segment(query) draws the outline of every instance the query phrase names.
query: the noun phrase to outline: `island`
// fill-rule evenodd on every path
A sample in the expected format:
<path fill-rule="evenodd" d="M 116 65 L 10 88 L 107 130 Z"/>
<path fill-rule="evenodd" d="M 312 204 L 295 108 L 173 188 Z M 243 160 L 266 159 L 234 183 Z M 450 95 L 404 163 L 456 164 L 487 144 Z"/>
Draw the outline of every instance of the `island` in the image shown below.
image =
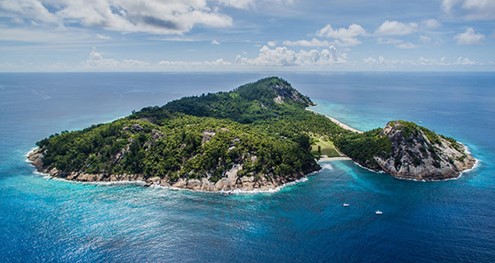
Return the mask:
<path fill-rule="evenodd" d="M 476 161 L 461 143 L 410 122 L 402 121 L 391 121 L 385 127 L 363 132 L 352 129 L 331 118 L 308 110 L 314 104 L 310 98 L 297 91 L 286 81 L 277 77 L 269 77 L 239 87 L 231 91 L 205 94 L 178 99 L 161 106 L 148 107 L 110 123 L 100 124 L 78 131 L 64 131 L 39 141 L 36 148 L 28 154 L 28 159 L 38 171 L 54 177 L 83 182 L 143 182 L 149 186 L 153 185 L 203 191 L 265 191 L 293 182 L 321 169 L 318 163 L 319 158 L 347 157 L 362 166 L 375 171 L 382 171 L 401 179 L 426 180 L 440 180 L 458 177 L 462 172 L 473 167 Z"/>

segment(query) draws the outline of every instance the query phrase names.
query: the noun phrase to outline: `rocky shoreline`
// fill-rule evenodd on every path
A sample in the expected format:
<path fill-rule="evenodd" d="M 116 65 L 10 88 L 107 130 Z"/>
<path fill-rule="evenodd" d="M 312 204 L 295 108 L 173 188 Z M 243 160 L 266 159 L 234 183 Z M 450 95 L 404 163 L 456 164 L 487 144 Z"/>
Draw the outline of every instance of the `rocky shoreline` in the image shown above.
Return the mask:
<path fill-rule="evenodd" d="M 404 179 L 422 181 L 437 181 L 457 178 L 464 172 L 473 168 L 476 163 L 476 159 L 470 155 L 468 148 L 465 145 L 455 142 L 450 141 L 446 138 L 439 136 L 428 138 L 427 131 L 417 129 L 412 132 L 408 129 L 408 125 L 412 125 L 405 122 L 396 121 L 394 122 L 389 122 L 382 131 L 383 135 L 388 137 L 392 143 L 392 155 L 388 157 L 375 156 L 375 160 L 381 169 L 399 179 Z"/>
<path fill-rule="evenodd" d="M 161 187 L 169 189 L 186 190 L 201 192 L 240 193 L 252 193 L 275 192 L 286 186 L 307 180 L 307 176 L 313 175 L 316 171 L 305 175 L 301 175 L 282 180 L 267 180 L 267 177 L 263 177 L 255 183 L 254 176 L 237 177 L 237 172 L 243 167 L 235 166 L 227 173 L 227 177 L 220 180 L 215 183 L 210 181 L 206 178 L 198 179 L 187 179 L 181 178 L 172 184 L 169 180 L 158 177 L 145 178 L 143 175 L 131 174 L 114 175 L 94 174 L 81 173 L 73 172 L 64 174 L 55 168 L 49 170 L 44 168 L 41 159 L 43 154 L 39 148 L 34 148 L 26 154 L 27 161 L 34 166 L 39 173 L 52 178 L 83 183 L 106 183 L 110 184 L 129 183 L 133 183 L 142 185 L 146 187 Z M 407 177 L 393 176 L 395 179 L 423 182 L 433 182 L 459 179 L 462 175 L 475 169 L 479 163 L 479 160 L 473 158 L 473 161 L 470 166 L 460 172 L 457 177 L 438 179 L 419 179 Z M 349 160 L 353 159 L 345 157 L 330 158 L 319 161 Z M 354 162 L 357 165 L 367 170 L 379 173 L 386 173 L 383 171 L 375 171 L 362 166 L 358 163 Z M 466 153 L 470 153 L 468 147 L 464 145 Z"/>
<path fill-rule="evenodd" d="M 285 177 L 274 178 L 261 175 L 256 180 L 255 176 L 237 176 L 238 171 L 242 170 L 242 165 L 234 165 L 231 170 L 227 171 L 225 177 L 214 183 L 206 178 L 196 179 L 191 179 L 181 178 L 174 182 L 172 182 L 166 178 L 155 177 L 145 178 L 144 175 L 134 174 L 92 174 L 77 172 L 62 172 L 55 168 L 49 169 L 43 166 L 42 158 L 44 154 L 40 148 L 35 148 L 26 154 L 27 161 L 35 167 L 38 172 L 49 177 L 71 181 L 81 182 L 102 183 L 137 183 L 142 184 L 147 187 L 161 187 L 175 189 L 182 189 L 205 192 L 244 192 L 248 193 L 265 192 L 271 192 L 276 191 L 287 185 L 299 182 L 316 171 L 308 174 L 301 174 Z"/>

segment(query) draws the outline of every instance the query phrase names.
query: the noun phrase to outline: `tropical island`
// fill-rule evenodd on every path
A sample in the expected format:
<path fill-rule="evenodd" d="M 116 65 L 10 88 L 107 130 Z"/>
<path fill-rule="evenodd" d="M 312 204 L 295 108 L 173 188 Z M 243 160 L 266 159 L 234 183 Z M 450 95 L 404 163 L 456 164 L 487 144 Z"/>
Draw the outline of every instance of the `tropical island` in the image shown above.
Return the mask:
<path fill-rule="evenodd" d="M 310 98 L 301 94 L 286 81 L 277 77 L 271 77 L 241 86 L 231 91 L 205 94 L 174 100 L 162 106 L 147 107 L 110 123 L 95 125 L 79 131 L 64 131 L 37 142 L 37 148 L 29 153 L 28 158 L 38 171 L 63 179 L 87 182 L 141 181 L 146 184 L 206 191 L 226 191 L 241 190 L 246 191 L 269 190 L 297 180 L 321 169 L 317 161 L 322 158 L 347 157 L 364 167 L 376 171 L 383 171 L 397 178 L 419 180 L 440 180 L 458 177 L 462 172 L 473 167 L 476 161 L 459 142 L 407 121 L 391 121 L 385 127 L 363 132 L 351 129 L 333 119 L 306 109 L 314 104 Z"/>

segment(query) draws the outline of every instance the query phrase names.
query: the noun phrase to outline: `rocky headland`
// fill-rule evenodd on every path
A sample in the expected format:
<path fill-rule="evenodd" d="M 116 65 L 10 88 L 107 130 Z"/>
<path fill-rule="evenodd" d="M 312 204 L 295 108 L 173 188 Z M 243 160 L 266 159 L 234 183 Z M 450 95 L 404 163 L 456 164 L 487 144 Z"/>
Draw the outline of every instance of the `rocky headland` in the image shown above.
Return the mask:
<path fill-rule="evenodd" d="M 383 129 L 382 134 L 391 140 L 392 147 L 391 156 L 376 156 L 375 159 L 380 168 L 384 171 L 398 178 L 404 179 L 423 180 L 429 181 L 434 180 L 442 180 L 456 178 L 464 171 L 474 168 L 476 161 L 470 154 L 465 146 L 451 138 L 437 135 L 428 130 L 409 122 L 399 121 L 394 121 L 387 124 Z"/>

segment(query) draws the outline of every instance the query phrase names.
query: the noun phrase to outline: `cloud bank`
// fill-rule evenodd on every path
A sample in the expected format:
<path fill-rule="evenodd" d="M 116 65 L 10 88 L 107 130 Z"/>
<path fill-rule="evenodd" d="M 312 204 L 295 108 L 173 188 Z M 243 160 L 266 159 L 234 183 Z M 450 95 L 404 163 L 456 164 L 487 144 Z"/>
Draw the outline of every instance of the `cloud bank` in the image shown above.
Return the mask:
<path fill-rule="evenodd" d="M 452 15 L 460 14 L 467 19 L 472 20 L 491 20 L 495 19 L 495 1 L 491 0 L 442 0 L 442 7 L 445 13 Z"/>
<path fill-rule="evenodd" d="M 266 45 L 260 48 L 258 56 L 254 58 L 247 58 L 240 55 L 237 56 L 235 62 L 238 64 L 246 65 L 269 66 L 289 66 L 312 65 L 327 65 L 347 63 L 346 54 L 340 54 L 334 46 L 332 46 L 319 50 L 316 49 L 295 51 L 284 46 L 271 48 Z"/>
<path fill-rule="evenodd" d="M 164 1 L 154 0 L 139 1 L 135 0 L 17 0 L 2 0 L 0 4 L 0 14 L 5 17 L 9 17 L 15 21 L 41 23 L 62 27 L 73 24 L 89 27 L 101 27 L 108 30 L 123 32 L 141 32 L 155 34 L 182 34 L 189 31 L 196 25 L 203 25 L 209 27 L 228 27 L 232 25 L 232 18 L 209 6 L 206 0 L 170 0 Z"/>

